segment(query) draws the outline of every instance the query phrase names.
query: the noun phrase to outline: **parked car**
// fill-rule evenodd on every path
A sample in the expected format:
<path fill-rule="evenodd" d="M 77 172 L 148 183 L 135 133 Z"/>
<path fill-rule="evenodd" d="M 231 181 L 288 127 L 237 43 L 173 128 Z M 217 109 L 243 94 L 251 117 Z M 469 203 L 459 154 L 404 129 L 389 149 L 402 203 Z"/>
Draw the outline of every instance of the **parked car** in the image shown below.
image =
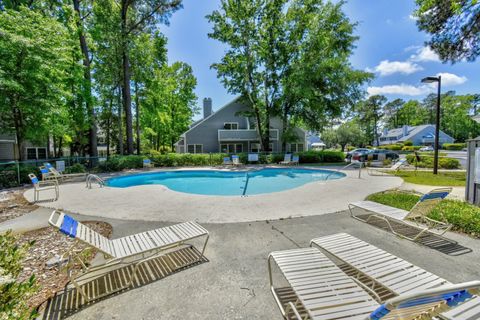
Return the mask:
<path fill-rule="evenodd" d="M 399 159 L 399 157 L 398 153 L 388 150 L 378 149 L 374 149 L 376 150 L 371 150 L 367 157 L 367 160 L 373 161 L 377 161 L 386 159 L 395 160 Z"/>
<path fill-rule="evenodd" d="M 354 154 L 358 154 L 360 156 L 368 154 L 371 150 L 366 148 L 357 148 L 359 149 L 355 149 L 349 152 L 347 152 L 346 157 L 347 158 L 345 158 L 347 162 L 351 162 L 352 157 Z"/>
<path fill-rule="evenodd" d="M 421 148 L 420 147 L 419 151 L 426 152 L 434 151 L 434 148 L 431 146 L 425 146 Z"/>

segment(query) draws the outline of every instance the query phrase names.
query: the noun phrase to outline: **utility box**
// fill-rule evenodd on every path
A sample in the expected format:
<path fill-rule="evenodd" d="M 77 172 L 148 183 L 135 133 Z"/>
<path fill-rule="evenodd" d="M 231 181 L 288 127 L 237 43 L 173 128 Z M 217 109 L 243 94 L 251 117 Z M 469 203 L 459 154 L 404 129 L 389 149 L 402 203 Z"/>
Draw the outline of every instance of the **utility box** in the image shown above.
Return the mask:
<path fill-rule="evenodd" d="M 480 136 L 478 137 L 467 141 L 467 170 L 466 189 L 465 198 L 467 202 L 480 206 Z"/>

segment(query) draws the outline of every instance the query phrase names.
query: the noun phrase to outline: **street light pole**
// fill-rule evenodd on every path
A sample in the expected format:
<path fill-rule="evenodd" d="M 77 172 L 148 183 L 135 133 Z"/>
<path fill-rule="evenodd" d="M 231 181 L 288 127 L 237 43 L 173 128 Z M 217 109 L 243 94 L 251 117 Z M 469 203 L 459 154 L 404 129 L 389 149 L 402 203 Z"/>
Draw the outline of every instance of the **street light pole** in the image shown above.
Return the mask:
<path fill-rule="evenodd" d="M 422 83 L 432 83 L 437 82 L 438 86 L 437 90 L 437 95 L 436 116 L 435 135 L 434 142 L 434 157 L 433 170 L 433 174 L 438 174 L 438 169 L 439 147 L 440 124 L 440 110 L 441 88 L 441 76 L 436 76 L 438 77 L 427 77 L 421 80 Z"/>
<path fill-rule="evenodd" d="M 436 117 L 435 138 L 434 159 L 434 163 L 433 174 L 437 175 L 438 171 L 439 151 L 439 146 L 440 124 L 440 116 L 441 84 L 441 76 L 438 76 L 438 89 L 437 96 Z"/>

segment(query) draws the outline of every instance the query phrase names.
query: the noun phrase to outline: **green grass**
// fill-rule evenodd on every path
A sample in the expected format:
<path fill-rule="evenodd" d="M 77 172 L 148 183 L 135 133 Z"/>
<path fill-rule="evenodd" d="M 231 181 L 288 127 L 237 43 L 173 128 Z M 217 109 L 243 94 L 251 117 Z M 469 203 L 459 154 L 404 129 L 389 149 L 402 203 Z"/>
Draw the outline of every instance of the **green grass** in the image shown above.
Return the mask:
<path fill-rule="evenodd" d="M 416 184 L 435 186 L 465 186 L 466 182 L 466 172 L 439 172 L 436 176 L 432 172 L 418 171 L 399 171 L 394 173 L 397 176 L 401 177 L 406 182 Z"/>
<path fill-rule="evenodd" d="M 480 208 L 462 201 L 454 200 L 444 200 L 427 215 L 436 220 L 441 220 L 446 219 L 449 223 L 453 224 L 453 229 L 461 232 L 469 234 L 474 237 L 480 238 Z M 373 201 L 394 207 L 406 210 L 411 210 L 420 197 L 416 194 L 398 191 L 385 191 L 387 192 L 376 193 L 368 196 L 367 200 Z"/>

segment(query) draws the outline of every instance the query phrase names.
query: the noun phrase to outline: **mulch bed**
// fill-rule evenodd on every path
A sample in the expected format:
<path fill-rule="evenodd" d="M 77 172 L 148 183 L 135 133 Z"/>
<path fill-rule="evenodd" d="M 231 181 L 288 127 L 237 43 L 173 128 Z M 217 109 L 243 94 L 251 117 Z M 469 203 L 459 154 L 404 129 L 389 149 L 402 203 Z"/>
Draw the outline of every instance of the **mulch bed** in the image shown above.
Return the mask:
<path fill-rule="evenodd" d="M 27 255 L 23 263 L 24 268 L 18 279 L 21 281 L 27 279 L 34 273 L 39 287 L 36 294 L 28 300 L 28 305 L 32 307 L 38 307 L 51 297 L 57 292 L 63 290 L 68 281 L 67 273 L 62 268 L 54 267 L 49 269 L 46 265 L 47 261 L 56 255 L 60 256 L 68 250 L 73 243 L 73 239 L 67 237 L 52 227 L 48 227 L 28 232 L 19 235 L 18 243 L 22 244 L 35 241 L 33 245 L 28 251 Z M 107 222 L 82 222 L 94 230 L 107 237 L 111 237 L 112 227 Z M 91 250 L 89 246 L 80 243 L 76 248 L 85 250 L 85 261 L 91 261 L 95 255 L 95 250 Z M 81 267 L 77 266 L 78 270 Z"/>
<path fill-rule="evenodd" d="M 3 191 L 1 192 L 6 196 L 8 200 L 4 201 L 0 201 L 0 223 L 8 220 L 13 219 L 28 213 L 39 207 L 30 203 L 23 197 L 23 193 L 26 189 L 17 189 L 19 190 Z"/>

